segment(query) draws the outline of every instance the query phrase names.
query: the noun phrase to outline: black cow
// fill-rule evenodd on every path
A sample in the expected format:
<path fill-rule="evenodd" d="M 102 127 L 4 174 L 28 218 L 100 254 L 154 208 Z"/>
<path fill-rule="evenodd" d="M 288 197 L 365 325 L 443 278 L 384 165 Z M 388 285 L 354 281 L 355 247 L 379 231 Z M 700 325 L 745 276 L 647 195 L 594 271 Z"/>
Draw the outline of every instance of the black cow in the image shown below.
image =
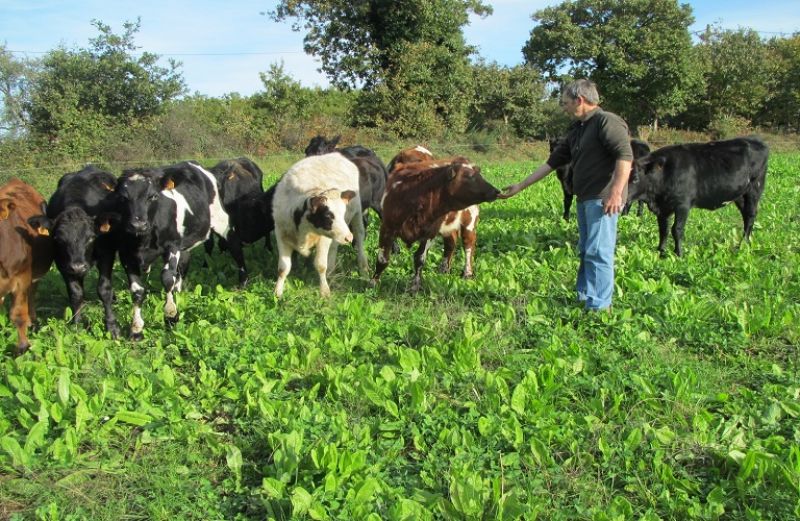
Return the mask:
<path fill-rule="evenodd" d="M 556 175 L 561 185 L 563 194 L 563 204 L 564 210 L 562 215 L 564 220 L 569 220 L 570 212 L 573 196 L 572 178 L 573 174 L 571 164 L 567 164 L 556 169 Z M 630 142 L 634 159 L 647 155 L 650 151 L 649 145 L 643 141 L 632 138 Z M 554 138 L 549 140 L 549 148 L 551 153 L 565 138 Z M 621 214 L 626 215 L 629 211 L 632 203 L 627 203 L 623 209 Z M 638 209 L 638 215 L 642 215 L 643 206 L 641 203 Z"/>
<path fill-rule="evenodd" d="M 241 246 L 237 252 L 230 248 L 229 243 L 238 244 L 250 244 L 263 237 L 267 248 L 271 250 L 270 233 L 274 228 L 274 222 L 272 216 L 272 199 L 274 192 L 274 186 L 265 193 L 262 188 L 263 174 L 259 167 L 246 156 L 231 160 L 224 160 L 210 169 L 217 181 L 224 210 L 230 215 L 231 227 L 227 240 L 219 239 L 220 249 L 230 249 L 239 266 L 239 283 L 246 286 L 248 275 Z M 213 237 L 209 237 L 205 244 L 206 252 L 210 254 L 213 248 Z"/>
<path fill-rule="evenodd" d="M 206 240 L 212 231 L 227 239 L 230 247 L 233 241 L 227 236 L 230 228 L 229 216 L 224 210 L 214 175 L 194 162 L 186 162 L 162 168 L 127 169 L 118 180 L 116 188 L 124 221 L 120 227 L 119 255 L 129 282 L 134 307 L 131 328 L 131 339 L 142 339 L 144 324 L 141 314 L 141 306 L 145 296 L 145 289 L 142 278 L 159 258 L 163 261 L 161 280 L 166 292 L 164 311 L 165 322 L 168 326 L 178 322 L 179 316 L 172 292 L 180 290 L 189 260 L 189 251 Z"/>
<path fill-rule="evenodd" d="M 112 307 L 113 300 L 112 273 L 117 247 L 117 234 L 113 229 L 118 225 L 120 216 L 117 212 L 117 199 L 114 191 L 117 179 L 111 174 L 88 164 L 83 170 L 63 175 L 47 206 L 47 217 L 40 224 L 48 229 L 55 242 L 55 259 L 56 265 L 66 285 L 73 324 L 82 321 L 82 310 L 84 302 L 84 280 L 92 266 L 97 266 L 98 274 L 97 292 L 104 306 L 106 330 L 115 338 L 119 336 L 119 328 Z"/>
<path fill-rule="evenodd" d="M 311 140 L 305 151 L 306 156 L 327 154 L 333 152 L 339 152 L 356 165 L 359 171 L 359 192 L 364 218 L 365 229 L 367 222 L 367 212 L 370 207 L 381 217 L 383 212 L 381 203 L 385 188 L 388 175 L 387 168 L 376 154 L 371 150 L 360 145 L 355 145 L 342 148 L 336 148 L 341 136 L 336 136 L 329 140 L 319 134 Z"/>
<path fill-rule="evenodd" d="M 556 175 L 561 185 L 563 196 L 563 206 L 564 210 L 562 215 L 564 220 L 569 220 L 570 211 L 573 197 L 572 178 L 572 171 L 571 162 L 569 164 L 556 168 Z M 565 138 L 553 138 L 549 140 L 549 149 L 551 153 L 555 150 L 555 148 L 565 140 Z"/>
<path fill-rule="evenodd" d="M 672 230 L 676 255 L 680 256 L 682 252 L 681 243 L 687 218 L 690 208 L 695 207 L 714 210 L 733 200 L 743 216 L 743 240 L 749 240 L 759 201 L 764 189 L 769 152 L 767 145 L 757 137 L 746 137 L 722 141 L 714 141 L 707 143 L 692 143 L 663 147 L 636 161 L 629 185 L 628 201 L 641 200 L 646 202 L 650 210 L 657 215 L 659 227 L 659 251 L 663 256 L 666 246 L 668 222 L 671 215 L 676 214 Z"/>
<path fill-rule="evenodd" d="M 646 142 L 636 139 L 631 139 L 630 143 L 633 153 L 634 160 L 645 156 L 649 154 L 651 150 L 649 146 Z M 621 214 L 626 215 L 628 214 L 633 203 L 632 201 L 626 203 L 623 208 Z M 637 209 L 637 216 L 641 217 L 642 216 L 645 203 L 640 200 Z"/>

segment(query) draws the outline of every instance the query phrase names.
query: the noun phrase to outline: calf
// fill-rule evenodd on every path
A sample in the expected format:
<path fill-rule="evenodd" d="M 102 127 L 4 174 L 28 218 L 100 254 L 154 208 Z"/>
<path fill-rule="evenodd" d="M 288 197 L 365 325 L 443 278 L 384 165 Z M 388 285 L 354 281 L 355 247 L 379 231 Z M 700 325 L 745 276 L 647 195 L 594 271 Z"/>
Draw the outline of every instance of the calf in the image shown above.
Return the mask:
<path fill-rule="evenodd" d="M 275 294 L 279 297 L 283 295 L 285 281 L 291 269 L 291 251 L 297 251 L 304 256 L 308 256 L 312 248 L 316 247 L 314 264 L 319 274 L 321 296 L 329 296 L 330 292 L 325 273 L 335 267 L 337 245 L 352 242 L 356 246 L 359 270 L 366 275 L 367 262 L 364 250 L 364 232 L 359 194 L 359 173 L 355 165 L 339 153 L 306 157 L 293 165 L 283 176 L 277 184 L 273 201 L 273 216 L 279 256 Z"/>
<path fill-rule="evenodd" d="M 744 226 L 743 240 L 749 241 L 760 198 L 763 193 L 769 153 L 768 146 L 755 136 L 707 143 L 693 143 L 663 147 L 634 162 L 634 171 L 629 184 L 628 201 L 643 200 L 657 216 L 659 227 L 659 251 L 663 256 L 666 246 L 668 222 L 671 215 L 676 214 L 672 230 L 676 255 L 680 256 L 682 252 L 681 244 L 686 221 L 690 208 L 695 207 L 714 210 L 733 200 L 741 213 Z"/>
<path fill-rule="evenodd" d="M 636 139 L 631 139 L 630 143 L 633 153 L 634 161 L 638 158 L 646 156 L 650 153 L 650 147 L 646 142 Z M 637 212 L 638 217 L 642 216 L 645 203 L 641 199 L 638 203 Z M 621 212 L 623 216 L 628 214 L 633 203 L 632 201 L 626 203 Z M 632 166 L 632 172 L 633 170 L 633 164 Z"/>
<path fill-rule="evenodd" d="M 571 164 L 567 164 L 556 169 L 556 175 L 561 185 L 563 196 L 563 212 L 562 216 L 564 220 L 569 220 L 570 213 L 573 197 L 572 179 L 573 175 Z M 643 157 L 650 152 L 649 146 L 643 141 L 636 139 L 631 139 L 630 143 L 633 151 L 634 160 L 639 157 Z M 555 138 L 549 140 L 550 153 L 560 144 L 566 139 L 564 138 Z M 621 214 L 626 215 L 629 211 L 632 203 L 627 203 L 623 209 Z M 640 203 L 637 215 L 641 215 L 643 207 Z"/>
<path fill-rule="evenodd" d="M 561 185 L 563 196 L 563 212 L 562 216 L 564 220 L 569 220 L 571 206 L 573 198 L 572 177 L 572 170 L 571 163 L 566 165 L 556 168 L 556 175 Z M 554 151 L 557 146 L 564 142 L 566 138 L 553 138 L 549 140 L 549 149 L 551 153 Z"/>
<path fill-rule="evenodd" d="M 339 149 L 336 148 L 341 136 L 337 136 L 329 140 L 319 134 L 311 140 L 305 151 L 306 157 L 311 156 L 339 152 L 355 164 L 359 173 L 359 191 L 362 210 L 364 214 L 364 227 L 367 223 L 367 211 L 371 208 L 380 218 L 382 214 L 381 201 L 385 188 L 388 174 L 386 167 L 377 155 L 371 150 L 360 145 L 356 145 Z"/>
<path fill-rule="evenodd" d="M 495 200 L 500 192 L 480 176 L 480 168 L 471 165 L 464 157 L 450 160 L 432 161 L 400 166 L 390 175 L 384 199 L 384 214 L 380 231 L 379 246 L 380 250 L 372 283 L 376 284 L 389 262 L 394 241 L 398 236 L 408 246 L 418 241 L 419 245 L 414 255 L 415 272 L 411 287 L 411 292 L 417 292 L 421 286 L 421 274 L 430 241 L 440 230 L 448 212 L 463 209 L 476 204 Z"/>
<path fill-rule="evenodd" d="M 120 217 L 116 210 L 117 198 L 114 192 L 116 180 L 113 175 L 89 165 L 80 171 L 63 175 L 47 206 L 47 219 L 40 224 L 48 228 L 55 244 L 55 263 L 66 285 L 73 324 L 81 321 L 84 302 L 84 279 L 93 265 L 98 269 L 97 292 L 104 307 L 106 330 L 116 339 L 119 335 L 119 327 L 112 308 L 113 300 L 112 273 L 117 247 L 117 235 L 113 229 L 118 225 Z"/>
<path fill-rule="evenodd" d="M 272 217 L 272 198 L 274 194 L 274 187 L 266 192 L 262 189 L 263 174 L 259 167 L 248 158 L 243 157 L 236 159 L 222 161 L 210 169 L 214 175 L 218 185 L 223 208 L 229 214 L 231 223 L 228 240 L 220 239 L 220 248 L 230 250 L 239 267 L 239 284 L 245 286 L 249 278 L 241 245 L 253 243 L 263 237 L 267 248 L 271 249 L 269 234 L 274 228 Z M 213 235 L 205 243 L 206 252 L 210 254 L 213 249 Z"/>
<path fill-rule="evenodd" d="M 30 345 L 27 335 L 27 329 L 35 319 L 34 296 L 37 281 L 46 274 L 53 260 L 53 244 L 47 230 L 38 226 L 36 219 L 44 218 L 45 202 L 41 195 L 31 186 L 17 179 L 12 179 L 0 188 L 0 269 L 0 303 L 8 293 L 13 294 L 13 302 L 10 309 L 10 317 L 17 329 L 18 339 L 15 354 L 20 355 L 27 351 Z"/>
<path fill-rule="evenodd" d="M 464 269 L 461 275 L 465 278 L 470 278 L 474 276 L 473 265 L 473 257 L 477 240 L 477 233 L 476 229 L 479 218 L 480 209 L 478 205 L 472 205 L 464 209 L 452 211 L 447 213 L 438 232 L 443 239 L 444 245 L 444 251 L 439 270 L 443 273 L 447 273 L 451 270 L 452 260 L 458 239 L 461 236 L 465 259 Z M 433 160 L 433 154 L 421 145 L 413 148 L 402 150 L 392 160 L 389 167 L 390 172 L 417 163 Z M 447 160 L 440 160 L 436 164 L 444 164 Z"/>
<path fill-rule="evenodd" d="M 215 177 L 196 163 L 185 162 L 162 168 L 126 170 L 118 180 L 116 190 L 123 215 L 122 235 L 119 245 L 119 254 L 129 282 L 133 303 L 133 317 L 130 334 L 132 339 L 142 339 L 144 324 L 141 314 L 141 306 L 145 296 L 145 289 L 142 278 L 156 260 L 161 258 L 164 262 L 160 277 L 167 295 L 163 313 L 167 326 L 177 323 L 179 316 L 173 293 L 180 290 L 189 260 L 189 251 L 206 240 L 212 231 L 227 239 L 230 226 L 228 214 L 224 211 Z"/>

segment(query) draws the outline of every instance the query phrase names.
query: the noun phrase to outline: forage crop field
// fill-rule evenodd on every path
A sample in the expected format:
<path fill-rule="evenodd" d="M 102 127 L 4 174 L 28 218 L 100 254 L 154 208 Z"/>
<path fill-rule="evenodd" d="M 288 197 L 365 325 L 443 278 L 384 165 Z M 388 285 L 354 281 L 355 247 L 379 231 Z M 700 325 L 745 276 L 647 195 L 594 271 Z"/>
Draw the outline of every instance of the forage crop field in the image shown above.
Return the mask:
<path fill-rule="evenodd" d="M 245 290 L 235 288 L 236 271 L 228 254 L 216 252 L 206 261 L 199 249 L 178 302 L 182 321 L 172 329 L 164 328 L 159 277 L 151 274 L 144 341 L 111 340 L 102 332 L 102 308 L 89 287 L 88 328 L 65 326 L 65 289 L 54 268 L 38 289 L 40 328 L 32 334 L 32 351 L 16 359 L 12 355 L 16 334 L 4 312 L 0 322 L 0 519 L 93 520 L 148 519 L 526 520 L 797 519 L 800 515 L 800 154 L 773 154 L 752 243 L 738 248 L 742 219 L 733 204 L 713 212 L 693 209 L 687 225 L 684 258 L 656 255 L 657 225 L 652 214 L 620 220 L 615 303 L 612 314 L 585 314 L 574 301 L 576 223 L 561 221 L 561 193 L 554 176 L 511 199 L 483 205 L 474 280 L 461 280 L 458 256 L 452 274 L 437 273 L 441 242 L 431 249 L 420 294 L 406 293 L 411 274 L 410 250 L 396 254 L 376 289 L 357 275 L 353 250 L 342 246 L 330 300 L 319 300 L 316 272 L 308 262 L 296 261 L 283 300 L 273 299 L 276 257 L 259 243 L 245 251 L 255 278 Z M 499 188 L 520 179 L 540 162 L 484 164 L 484 175 Z M 130 298 L 120 269 L 115 274 L 116 310 L 123 326 L 130 322 Z M 374 264 L 378 230 L 374 218 L 368 230 L 368 254 Z"/>

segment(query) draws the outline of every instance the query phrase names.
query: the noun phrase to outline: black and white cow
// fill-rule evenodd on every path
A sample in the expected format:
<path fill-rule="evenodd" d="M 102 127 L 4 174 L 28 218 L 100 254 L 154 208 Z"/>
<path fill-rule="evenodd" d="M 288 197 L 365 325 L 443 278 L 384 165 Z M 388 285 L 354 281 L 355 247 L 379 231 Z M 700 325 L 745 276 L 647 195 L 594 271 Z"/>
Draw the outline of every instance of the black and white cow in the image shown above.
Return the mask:
<path fill-rule="evenodd" d="M 693 206 L 714 211 L 732 200 L 741 212 L 743 219 L 743 240 L 749 240 L 761 196 L 764 188 L 769 152 L 767 145 L 757 137 L 744 137 L 729 140 L 704 143 L 692 143 L 663 147 L 634 162 L 634 171 L 629 183 L 628 201 L 642 200 L 646 202 L 649 209 L 657 215 L 659 227 L 659 252 L 663 255 L 665 251 L 669 218 L 674 214 L 675 218 L 672 230 L 676 255 L 680 256 L 682 252 L 681 243 L 689 211 Z"/>
<path fill-rule="evenodd" d="M 224 210 L 214 175 L 196 163 L 185 162 L 161 168 L 147 168 L 126 170 L 118 180 L 116 189 L 123 217 L 119 247 L 120 259 L 128 278 L 133 302 L 133 316 L 130 333 L 133 339 L 142 339 L 144 327 L 141 311 L 141 306 L 145 296 L 144 275 L 149 272 L 151 265 L 160 258 L 164 263 L 161 272 L 161 280 L 166 292 L 164 314 L 166 325 L 178 322 L 179 316 L 173 293 L 180 290 L 189 260 L 189 251 L 206 240 L 212 231 L 226 239 L 230 228 L 229 216 Z"/>
<path fill-rule="evenodd" d="M 112 272 L 117 249 L 117 235 L 113 228 L 118 227 L 120 216 L 117 212 L 117 198 L 115 192 L 116 178 L 111 174 L 88 164 L 83 170 L 63 175 L 47 206 L 47 218 L 40 224 L 48 229 L 55 243 L 55 257 L 56 265 L 66 285 L 73 323 L 81 322 L 84 302 L 84 280 L 92 266 L 97 266 L 98 274 L 97 292 L 104 307 L 106 330 L 115 338 L 119 336 L 119 328 L 112 307 L 113 301 Z"/>
<path fill-rule="evenodd" d="M 277 281 L 274 293 L 279 297 L 283 294 L 285 281 L 291 269 L 291 255 L 294 250 L 307 257 L 312 248 L 316 248 L 314 264 L 319 274 L 321 296 L 328 296 L 330 292 L 325 273 L 334 269 L 338 244 L 353 243 L 356 248 L 359 270 L 364 276 L 367 271 L 367 261 L 364 249 L 364 231 L 359 193 L 359 172 L 355 165 L 340 153 L 306 157 L 294 164 L 282 177 L 276 187 L 273 202 L 273 215 L 279 256 Z"/>
<path fill-rule="evenodd" d="M 250 244 L 264 237 L 267 248 L 271 250 L 270 233 L 274 228 L 272 217 L 272 198 L 274 194 L 274 186 L 265 193 L 262 187 L 263 173 L 257 165 L 245 156 L 235 159 L 222 161 L 210 169 L 217 181 L 224 210 L 229 214 L 231 225 L 227 240 L 219 239 L 220 249 L 229 250 L 239 266 L 239 284 L 245 286 L 249 277 L 241 247 L 242 244 Z M 205 243 L 206 252 L 211 254 L 214 240 L 212 235 Z"/>
<path fill-rule="evenodd" d="M 345 156 L 357 166 L 359 174 L 359 190 L 362 208 L 364 215 L 364 227 L 368 223 L 367 212 L 370 207 L 380 218 L 382 215 L 381 203 L 385 188 L 388 175 L 387 168 L 374 151 L 360 145 L 354 145 L 342 148 L 336 148 L 341 136 L 336 136 L 329 140 L 323 136 L 319 135 L 311 139 L 305 150 L 306 157 L 337 152 Z"/>

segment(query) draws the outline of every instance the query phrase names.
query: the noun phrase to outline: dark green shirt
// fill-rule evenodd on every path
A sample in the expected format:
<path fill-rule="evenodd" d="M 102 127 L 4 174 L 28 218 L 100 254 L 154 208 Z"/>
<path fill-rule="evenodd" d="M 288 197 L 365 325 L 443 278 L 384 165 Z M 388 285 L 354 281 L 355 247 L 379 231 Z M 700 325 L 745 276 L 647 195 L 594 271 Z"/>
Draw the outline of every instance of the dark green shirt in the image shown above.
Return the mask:
<path fill-rule="evenodd" d="M 554 169 L 572 162 L 573 174 L 573 191 L 579 201 L 602 198 L 604 191 L 610 184 L 617 160 L 634 160 L 627 125 L 618 115 L 604 111 L 599 107 L 589 113 L 587 119 L 573 122 L 568 130 L 567 139 L 554 149 L 546 163 Z"/>

